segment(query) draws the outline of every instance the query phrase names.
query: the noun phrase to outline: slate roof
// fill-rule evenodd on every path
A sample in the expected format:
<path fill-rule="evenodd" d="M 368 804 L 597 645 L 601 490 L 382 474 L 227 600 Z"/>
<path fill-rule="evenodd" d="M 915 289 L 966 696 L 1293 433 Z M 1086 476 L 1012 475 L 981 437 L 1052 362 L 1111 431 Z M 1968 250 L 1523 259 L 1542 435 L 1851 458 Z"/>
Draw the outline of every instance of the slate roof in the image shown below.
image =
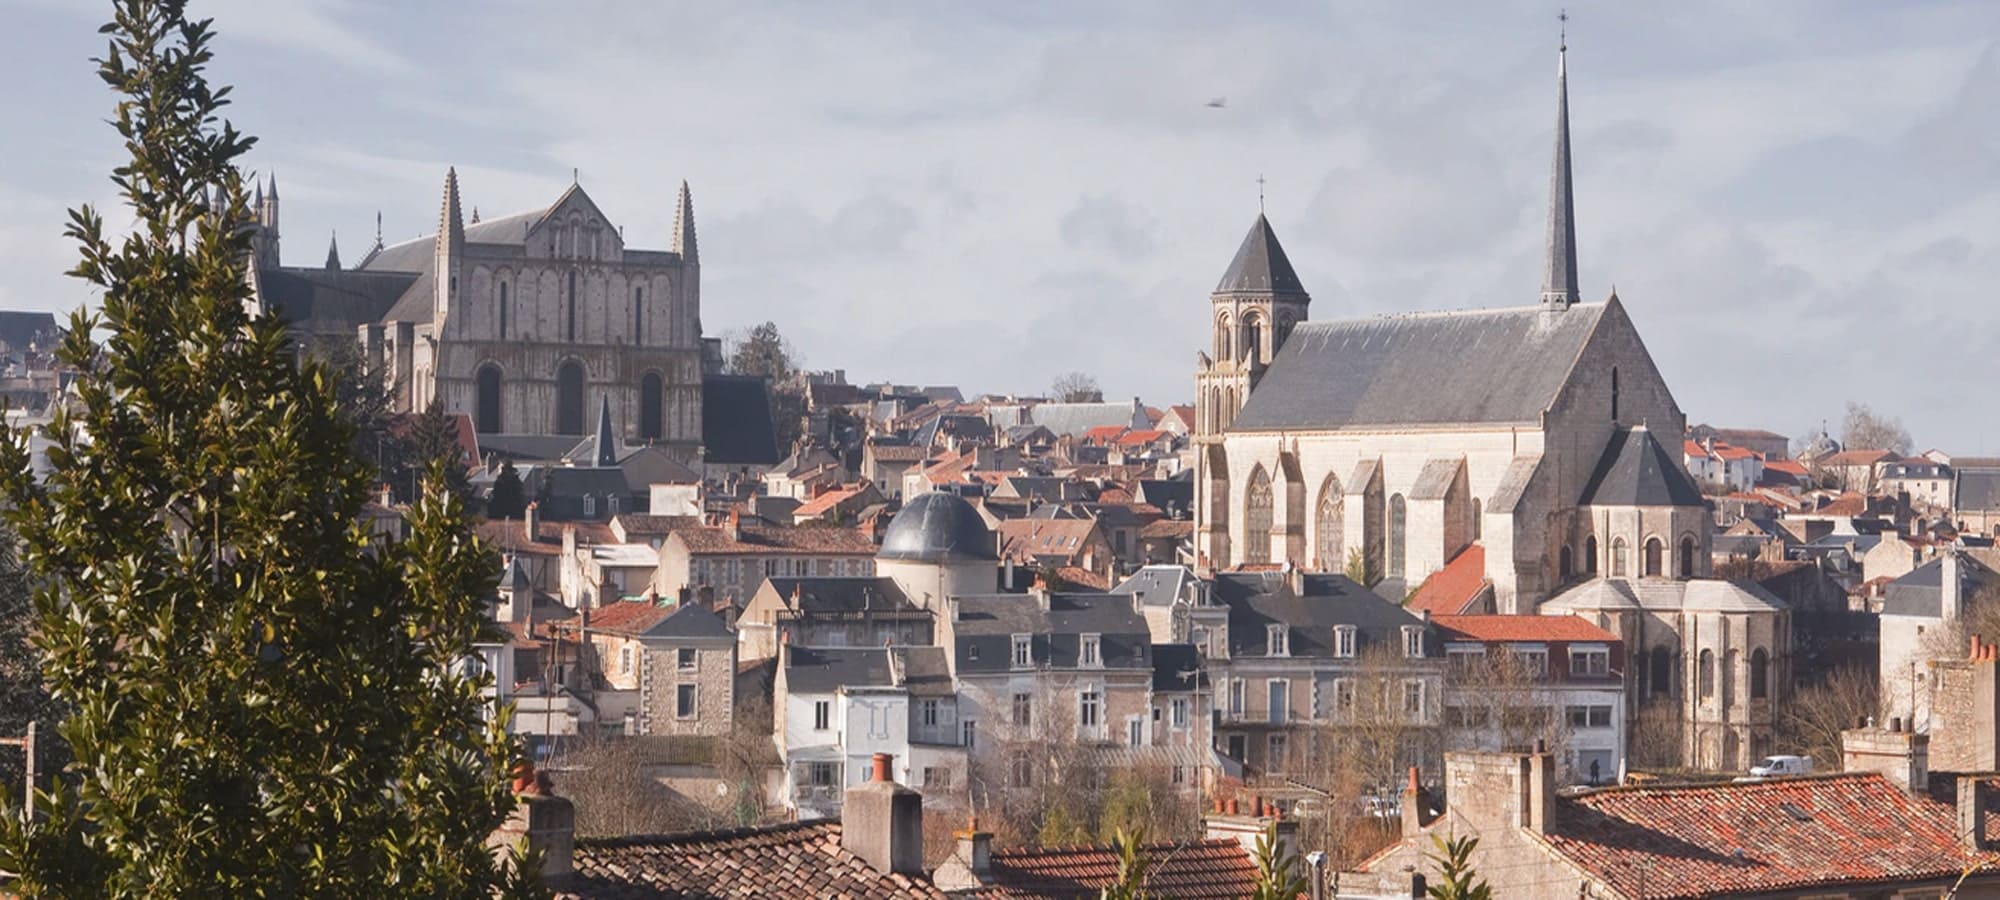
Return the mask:
<path fill-rule="evenodd" d="M 1120 426 L 1126 428 L 1143 428 L 1147 426 L 1143 410 L 1136 401 L 1117 402 L 1043 403 L 1034 406 L 1029 412 L 1030 422 L 1044 427 L 1057 436 L 1079 436 L 1095 426 Z"/>
<path fill-rule="evenodd" d="M 1956 511 L 1976 510 L 1981 511 L 2000 510 L 2000 470 L 1970 469 L 1960 467 L 1956 473 L 1954 484 L 1953 506 Z"/>
<path fill-rule="evenodd" d="M 724 528 L 708 527 L 680 529 L 673 532 L 689 549 L 691 554 L 739 554 L 762 555 L 785 554 L 816 554 L 862 556 L 873 555 L 874 547 L 868 536 L 854 529 L 842 527 L 808 525 L 790 526 L 743 527 L 733 539 Z"/>
<path fill-rule="evenodd" d="M 1558 853 L 1626 896 L 1650 898 L 1768 896 L 1813 888 L 1956 878 L 1963 869 L 1991 861 L 1957 839 L 1955 809 L 1927 796 L 1912 796 L 1877 773 L 1845 773 L 1754 782 L 1648 788 L 1614 788 L 1558 799 L 1558 814 L 1547 842 Z"/>
<path fill-rule="evenodd" d="M 258 293 L 261 300 L 288 323 L 295 325 L 310 320 L 357 325 L 363 323 L 381 321 L 419 278 L 410 273 L 342 270 L 319 268 L 278 267 L 260 270 Z M 6 322 L 0 318 L 0 339 L 13 340 L 6 337 Z"/>
<path fill-rule="evenodd" d="M 1731 612 L 1765 612 L 1789 608 L 1784 601 L 1753 581 L 1728 581 L 1712 579 L 1685 580 L 1656 578 L 1597 578 L 1570 589 L 1544 602 L 1538 609 L 1544 614 L 1557 615 L 1585 611 L 1625 609 L 1676 610 L 1680 609 Z"/>
<path fill-rule="evenodd" d="M 778 462 L 781 458 L 771 420 L 770 401 L 765 379 L 755 376 L 709 375 L 704 378 L 702 407 L 704 462 L 723 465 L 768 465 Z"/>
<path fill-rule="evenodd" d="M 1403 425 L 1536 423 L 1567 382 L 1570 370 L 1610 303 L 1578 305 L 1556 313 L 1537 307 L 1413 314 L 1329 322 L 1305 322 L 1296 326 L 1238 415 L 1231 430 L 1330 429 Z"/>
<path fill-rule="evenodd" d="M 1884 591 L 1881 614 L 1888 615 L 1940 618 L 1942 610 L 1943 560 L 1940 556 L 1889 582 Z M 1960 597 L 1969 599 L 1979 590 L 2000 580 L 1999 576 L 1968 554 L 1959 554 Z"/>
<path fill-rule="evenodd" d="M 864 611 L 885 612 L 915 612 L 921 610 L 904 593 L 894 580 L 884 577 L 849 576 L 844 577 L 773 577 L 768 579 L 769 586 L 790 605 L 797 594 L 796 609 L 806 614 L 850 614 Z"/>
<path fill-rule="evenodd" d="M 1670 454 L 1644 425 L 1615 430 L 1583 491 L 1578 505 L 1659 507 L 1668 506 L 1702 506 L 1705 502 L 1700 490 L 1687 473 L 1682 460 Z"/>
<path fill-rule="evenodd" d="M 909 646 L 854 648 L 811 648 L 794 646 L 787 651 L 785 674 L 788 691 L 801 694 L 828 694 L 844 687 L 904 687 L 914 696 L 941 696 L 953 694 L 954 687 L 943 648 L 932 646 Z M 888 659 L 894 653 L 903 682 L 897 684 Z"/>
<path fill-rule="evenodd" d="M 1189 585 L 1200 585 L 1200 580 L 1195 577 L 1194 571 L 1186 566 L 1162 565 L 1142 566 L 1110 591 L 1115 594 L 1145 594 L 1145 605 L 1150 606 L 1167 606 L 1172 604 Z"/>
<path fill-rule="evenodd" d="M 1187 692 L 1205 688 L 1208 683 L 1202 658 L 1197 648 L 1191 644 L 1153 644 L 1153 689 L 1158 692 Z"/>
<path fill-rule="evenodd" d="M 674 835 L 576 840 L 573 860 L 575 873 L 556 895 L 564 900 L 746 900 L 753 898 L 865 897 L 892 900 L 943 898 L 928 882 L 879 872 L 840 846 L 841 823 L 823 820 L 733 830 Z"/>
<path fill-rule="evenodd" d="M 961 673 L 1004 672 L 1011 668 L 1011 635 L 1033 635 L 1033 659 L 1037 666 L 1076 667 L 1082 634 L 1100 634 L 1100 657 L 1104 670 L 1152 669 L 1150 631 L 1143 617 L 1134 609 L 1130 596 L 1105 593 L 1055 593 L 1048 594 L 1046 610 L 1037 594 L 972 595 L 960 598 L 954 628 L 956 639 L 955 652 Z"/>
<path fill-rule="evenodd" d="M 932 491 L 911 500 L 890 522 L 884 534 L 882 545 L 877 555 L 879 559 L 932 562 L 955 561 L 998 560 L 998 550 L 994 536 L 974 507 L 962 498 L 948 492 Z"/>
<path fill-rule="evenodd" d="M 40 341 L 42 351 L 52 350 L 52 342 L 64 332 L 53 312 L 0 311 L 0 342 L 16 352 L 26 350 L 29 344 Z"/>
<path fill-rule="evenodd" d="M 1268 624 L 1287 624 L 1287 650 L 1290 657 L 1332 658 L 1333 625 L 1357 626 L 1357 653 L 1373 644 L 1400 648 L 1401 626 L 1422 624 L 1422 620 L 1399 605 L 1390 602 L 1340 574 L 1318 573 L 1303 575 L 1305 595 L 1293 591 L 1288 572 L 1234 572 L 1216 574 L 1211 590 L 1213 601 L 1229 606 L 1229 635 L 1231 656 L 1266 656 L 1268 648 Z"/>
<path fill-rule="evenodd" d="M 1306 294 L 1302 284 L 1265 215 L 1260 213 L 1250 228 L 1228 268 L 1215 289 L 1215 293 Z"/>
<path fill-rule="evenodd" d="M 1119 854 L 1106 844 L 1054 847 L 995 850 L 990 857 L 992 885 L 952 895 L 983 900 L 1082 900 L 1099 897 L 1104 888 L 1116 882 Z M 1239 842 L 1231 839 L 1205 839 L 1181 843 L 1159 842 L 1142 845 L 1141 852 L 1148 861 L 1146 895 L 1170 900 L 1236 900 L 1254 894 L 1257 875 L 1256 866 Z"/>

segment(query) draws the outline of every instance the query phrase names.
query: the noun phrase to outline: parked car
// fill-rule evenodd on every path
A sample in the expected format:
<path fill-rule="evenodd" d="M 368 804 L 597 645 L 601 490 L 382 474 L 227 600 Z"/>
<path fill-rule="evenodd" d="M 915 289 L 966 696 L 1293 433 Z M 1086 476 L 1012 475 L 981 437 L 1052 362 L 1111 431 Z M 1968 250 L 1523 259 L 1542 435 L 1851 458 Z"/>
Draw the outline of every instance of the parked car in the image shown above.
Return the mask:
<path fill-rule="evenodd" d="M 1773 777 L 1807 775 L 1813 772 L 1813 760 L 1808 757 L 1792 755 L 1777 755 L 1764 758 L 1759 764 L 1750 768 L 1749 772 L 1752 777 Z"/>

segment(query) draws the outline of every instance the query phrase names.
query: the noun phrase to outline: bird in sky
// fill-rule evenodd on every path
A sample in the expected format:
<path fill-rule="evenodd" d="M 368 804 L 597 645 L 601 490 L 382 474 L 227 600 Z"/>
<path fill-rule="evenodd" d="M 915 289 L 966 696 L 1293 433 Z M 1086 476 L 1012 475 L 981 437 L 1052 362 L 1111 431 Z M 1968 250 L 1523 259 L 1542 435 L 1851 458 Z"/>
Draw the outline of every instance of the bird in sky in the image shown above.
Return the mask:
<path fill-rule="evenodd" d="M 1227 97 L 1216 97 L 1206 102 L 1206 107 L 1214 109 L 1221 109 L 1226 107 L 1227 101 Z"/>

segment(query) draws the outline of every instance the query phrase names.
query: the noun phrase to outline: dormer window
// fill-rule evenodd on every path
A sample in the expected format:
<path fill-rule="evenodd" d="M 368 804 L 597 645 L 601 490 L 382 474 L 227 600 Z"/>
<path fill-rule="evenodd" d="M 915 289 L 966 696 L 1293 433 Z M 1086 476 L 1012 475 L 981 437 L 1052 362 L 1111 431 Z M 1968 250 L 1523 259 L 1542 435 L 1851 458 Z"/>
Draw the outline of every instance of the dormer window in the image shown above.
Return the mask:
<path fill-rule="evenodd" d="M 1356 655 L 1357 631 L 1356 626 L 1346 625 L 1340 625 L 1333 628 L 1334 639 L 1333 656 L 1341 658 L 1352 658 Z"/>
<path fill-rule="evenodd" d="M 1267 656 L 1288 656 L 1287 626 L 1282 624 L 1267 625 Z"/>
<path fill-rule="evenodd" d="M 1012 667 L 1017 668 L 1029 668 L 1032 663 L 1032 636 L 1025 634 L 1017 634 L 1012 636 Z"/>
<path fill-rule="evenodd" d="M 1079 667 L 1098 667 L 1102 666 L 1101 653 L 1101 641 L 1099 635 L 1091 634 L 1081 636 L 1079 650 Z"/>
<path fill-rule="evenodd" d="M 1424 656 L 1424 629 L 1420 626 L 1402 626 L 1404 651 L 1407 658 L 1420 658 Z"/>

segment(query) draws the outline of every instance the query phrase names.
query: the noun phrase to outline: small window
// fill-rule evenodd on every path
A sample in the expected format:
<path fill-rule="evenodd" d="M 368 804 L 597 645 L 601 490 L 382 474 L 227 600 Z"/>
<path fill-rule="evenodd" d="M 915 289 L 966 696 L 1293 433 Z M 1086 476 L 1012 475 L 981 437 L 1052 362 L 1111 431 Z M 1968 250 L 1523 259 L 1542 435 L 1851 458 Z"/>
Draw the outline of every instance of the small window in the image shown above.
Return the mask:
<path fill-rule="evenodd" d="M 959 743 L 965 744 L 965 749 L 970 750 L 979 736 L 978 723 L 970 719 L 958 723 L 958 729 Z"/>
<path fill-rule="evenodd" d="M 1587 648 L 1572 648 L 1570 652 L 1570 672 L 1571 676 L 1600 677 L 1609 675 L 1609 650 L 1602 648 L 1589 647 Z"/>
<path fill-rule="evenodd" d="M 633 649 L 628 645 L 620 648 L 619 654 L 620 668 L 621 674 L 630 674 L 633 667 Z"/>
<path fill-rule="evenodd" d="M 922 723 L 926 728 L 933 728 L 938 725 L 940 717 L 940 701 L 936 699 L 925 699 L 920 704 Z"/>
<path fill-rule="evenodd" d="M 1032 636 L 1024 634 L 1012 635 L 1012 664 L 1014 668 L 1028 668 L 1032 663 Z"/>
<path fill-rule="evenodd" d="M 1189 716 L 1189 704 L 1186 698 L 1173 698 L 1170 702 L 1169 708 L 1170 712 L 1170 726 L 1175 729 L 1184 729 L 1188 726 Z"/>
<path fill-rule="evenodd" d="M 814 701 L 814 731 L 829 731 L 831 718 L 831 702 L 826 700 Z"/>
<path fill-rule="evenodd" d="M 1351 658 L 1356 655 L 1357 631 L 1356 626 L 1342 625 L 1334 627 L 1334 656 L 1342 658 Z"/>
<path fill-rule="evenodd" d="M 676 696 L 676 717 L 682 719 L 689 719 L 696 716 L 697 686 L 690 684 L 677 685 Z"/>
<path fill-rule="evenodd" d="M 1334 680 L 1334 701 L 1336 713 L 1341 716 L 1351 715 L 1355 711 L 1356 697 L 1356 690 L 1354 680 L 1346 678 L 1342 678 Z"/>
<path fill-rule="evenodd" d="M 1421 719 L 1424 712 L 1425 684 L 1421 681 L 1413 680 L 1405 682 L 1403 693 L 1403 710 L 1405 715 L 1413 719 Z"/>
<path fill-rule="evenodd" d="M 1101 724 L 1101 710 L 1102 696 L 1100 692 L 1095 689 L 1085 689 L 1079 693 L 1078 721 L 1080 730 L 1093 731 Z"/>
<path fill-rule="evenodd" d="M 948 767 L 928 766 L 923 768 L 923 788 L 932 788 L 949 789 L 953 782 L 953 771 Z"/>
<path fill-rule="evenodd" d="M 1245 708 L 1246 682 L 1241 679 L 1236 679 L 1230 683 L 1230 711 L 1232 715 L 1241 716 Z"/>
<path fill-rule="evenodd" d="M 1288 656 L 1287 635 L 1287 626 L 1283 624 L 1269 624 L 1267 628 L 1267 656 Z"/>
<path fill-rule="evenodd" d="M 1287 744 L 1286 734 L 1272 734 L 1268 736 L 1267 749 L 1267 768 L 1272 771 L 1280 771 L 1284 769 Z"/>
<path fill-rule="evenodd" d="M 1100 637 L 1096 635 L 1083 635 L 1080 640 L 1079 665 L 1083 667 L 1101 667 L 1100 644 Z"/>
<path fill-rule="evenodd" d="M 1138 717 L 1132 717 L 1127 719 L 1128 731 L 1128 746 L 1135 747 L 1140 747 L 1144 745 L 1144 720 Z"/>
<path fill-rule="evenodd" d="M 1010 782 L 1013 787 L 1022 788 L 1031 787 L 1033 783 L 1034 761 L 1028 754 L 1017 754 L 1012 762 Z"/>
<path fill-rule="evenodd" d="M 676 649 L 677 661 L 677 668 L 682 671 L 693 671 L 698 669 L 698 654 L 695 648 L 684 647 Z"/>
<path fill-rule="evenodd" d="M 1420 658 L 1424 656 L 1423 626 L 1402 626 L 1405 655 L 1409 658 Z"/>
<path fill-rule="evenodd" d="M 1032 722 L 1032 695 L 1027 693 L 1014 693 L 1012 699 L 1012 720 L 1015 727 L 1024 728 L 1030 727 Z"/>

